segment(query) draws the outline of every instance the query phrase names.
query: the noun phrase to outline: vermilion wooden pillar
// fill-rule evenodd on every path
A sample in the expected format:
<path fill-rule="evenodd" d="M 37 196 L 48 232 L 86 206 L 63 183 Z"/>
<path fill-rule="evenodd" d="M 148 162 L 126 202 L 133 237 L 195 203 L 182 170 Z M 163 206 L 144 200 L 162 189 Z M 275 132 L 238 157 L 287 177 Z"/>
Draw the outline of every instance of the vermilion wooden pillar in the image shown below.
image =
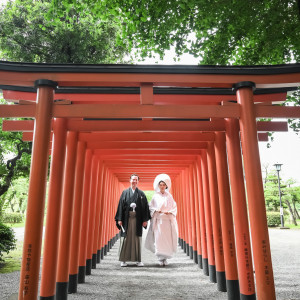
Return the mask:
<path fill-rule="evenodd" d="M 40 295 L 40 299 L 54 299 L 55 295 L 56 276 L 58 252 L 59 233 L 60 223 L 63 179 L 65 160 L 66 138 L 66 119 L 58 118 L 53 121 L 53 134 L 52 153 L 50 175 L 48 193 L 47 212 L 45 232 L 41 280 Z"/>
<path fill-rule="evenodd" d="M 96 263 L 100 263 L 101 259 L 101 255 L 100 250 L 102 248 L 99 248 L 101 232 L 100 231 L 100 225 L 102 221 L 102 216 L 103 196 L 103 187 L 104 173 L 104 169 L 101 162 L 100 166 L 101 164 L 100 174 L 98 182 L 98 198 L 96 210 L 95 229 L 94 237 L 93 254 L 93 265 L 94 263 L 94 255 L 95 253 Z"/>
<path fill-rule="evenodd" d="M 192 260 L 193 258 L 195 263 L 198 263 L 197 258 L 198 260 L 197 251 L 197 243 L 196 228 L 195 209 L 195 192 L 193 184 L 192 167 L 191 165 L 188 170 L 188 190 L 190 213 L 189 218 L 190 216 L 191 230 L 191 238 L 190 253 L 190 257 Z"/>
<path fill-rule="evenodd" d="M 118 240 L 119 236 L 119 231 L 116 226 L 114 219 L 115 213 L 116 208 L 118 204 L 118 199 L 119 201 L 118 197 L 119 195 L 118 190 L 119 192 L 119 187 L 120 185 L 118 180 L 116 176 L 115 179 L 115 184 L 116 182 L 115 191 L 115 201 L 113 209 L 113 227 L 115 230 L 115 243 Z"/>
<path fill-rule="evenodd" d="M 186 200 L 185 196 L 184 187 L 185 187 L 183 177 L 183 171 L 181 172 L 180 181 L 181 181 L 179 186 L 180 188 L 181 199 L 182 215 L 182 220 L 183 238 L 183 249 L 185 253 L 187 252 L 188 234 L 188 226 L 186 222 L 186 208 L 185 204 Z"/>
<path fill-rule="evenodd" d="M 191 205 L 190 186 L 189 171 L 188 167 L 185 171 L 185 188 L 186 186 L 185 193 L 185 199 L 186 197 L 185 207 L 187 211 L 186 217 L 186 221 L 188 225 L 188 244 L 187 255 L 190 256 L 191 260 L 193 257 L 193 239 L 191 213 Z"/>
<path fill-rule="evenodd" d="M 115 174 L 115 199 L 113 209 L 113 216 L 112 225 L 115 231 L 114 230 L 115 234 L 115 242 L 117 241 L 119 236 L 118 234 L 119 230 L 116 227 L 116 225 L 114 219 L 116 208 L 116 207 L 118 204 L 119 199 L 118 198 L 119 182 Z"/>
<path fill-rule="evenodd" d="M 194 205 L 195 217 L 196 233 L 197 251 L 195 251 L 194 255 L 194 261 L 198 264 L 200 268 L 203 268 L 202 261 L 202 254 L 201 235 L 201 230 L 204 230 L 201 228 L 200 217 L 200 213 L 199 206 L 200 208 L 199 201 L 199 195 L 197 177 L 197 173 L 195 164 L 193 164 L 192 167 L 192 178 L 194 190 Z M 197 259 L 195 259 L 196 255 Z"/>
<path fill-rule="evenodd" d="M 99 163 L 99 174 L 97 180 L 97 190 L 96 197 L 95 214 L 94 233 L 93 239 L 92 252 L 92 268 L 94 269 L 96 268 L 97 260 L 98 241 L 99 233 L 99 224 L 100 220 L 99 216 L 100 210 L 101 196 L 103 181 L 103 169 L 102 160 L 100 160 Z"/>
<path fill-rule="evenodd" d="M 103 191 L 103 197 L 102 201 L 103 201 L 102 205 L 103 213 L 103 218 L 101 223 L 99 224 L 101 225 L 100 230 L 101 233 L 100 238 L 101 244 L 100 242 L 101 250 L 101 258 L 103 259 L 104 257 L 107 253 L 106 239 L 107 217 L 108 212 L 107 211 L 107 203 L 106 198 L 108 190 L 107 192 L 108 173 L 107 168 L 108 167 L 105 167 L 104 172 Z"/>
<path fill-rule="evenodd" d="M 180 220 L 179 218 L 180 223 L 181 233 L 181 246 L 184 251 L 184 243 L 186 239 L 185 234 L 184 217 L 183 199 L 182 188 L 182 178 L 181 180 L 182 175 L 180 175 L 178 179 L 177 185 L 178 189 L 178 196 L 179 208 L 179 212 Z"/>
<path fill-rule="evenodd" d="M 213 240 L 214 240 L 212 228 L 212 224 L 211 205 L 210 200 L 209 183 L 208 172 L 207 159 L 207 155 L 206 150 L 201 150 L 201 168 L 203 183 L 204 208 L 205 214 L 205 222 L 207 242 L 208 260 L 208 266 L 210 281 L 215 283 L 217 282 L 216 275 L 215 257 Z"/>
<path fill-rule="evenodd" d="M 83 199 L 82 222 L 80 232 L 80 241 L 79 262 L 79 266 L 78 283 L 84 283 L 85 281 L 86 268 L 87 248 L 87 243 L 89 224 L 89 215 L 90 201 L 91 177 L 92 169 L 91 171 L 92 159 L 92 150 L 87 148 L 85 158 L 84 182 Z"/>
<path fill-rule="evenodd" d="M 105 209 L 105 203 L 104 205 L 105 197 L 105 183 L 107 180 L 106 176 L 105 175 L 105 171 L 103 167 L 102 173 L 103 171 L 102 180 L 101 195 L 101 199 L 99 211 L 99 228 L 97 250 L 97 260 L 98 258 L 98 251 L 99 253 L 99 260 L 104 258 L 104 247 L 103 249 L 104 241 L 104 236 L 103 238 L 104 233 L 104 229 Z"/>
<path fill-rule="evenodd" d="M 113 220 L 114 220 L 114 209 L 116 201 L 116 193 L 115 195 L 116 187 L 116 179 L 114 174 L 112 177 L 111 192 L 112 196 L 111 213 L 110 225 L 111 229 L 111 240 L 110 247 L 112 248 L 114 244 L 115 240 L 115 232 L 116 232 Z"/>
<path fill-rule="evenodd" d="M 75 168 L 76 161 L 77 145 L 78 133 L 70 130 L 67 134 L 67 141 L 66 156 L 64 177 L 63 196 L 61 216 L 61 222 L 59 240 L 58 262 L 56 280 L 56 300 L 62 300 L 67 299 L 68 290 L 69 270 L 69 262 L 70 248 L 71 234 L 73 211 Z"/>
<path fill-rule="evenodd" d="M 209 184 L 211 204 L 212 221 L 213 229 L 214 242 L 215 256 L 216 267 L 217 285 L 219 291 L 226 291 L 226 281 L 225 272 L 224 255 L 223 248 L 222 233 L 220 216 L 219 199 L 217 181 L 216 166 L 214 146 L 214 142 L 208 142 L 207 156 L 208 158 Z"/>
<path fill-rule="evenodd" d="M 185 200 L 183 190 L 183 171 L 182 171 L 179 177 L 178 189 L 179 189 L 181 213 L 181 221 L 182 239 L 182 248 L 185 253 L 186 251 L 187 231 L 187 226 L 185 223 L 185 211 L 184 202 Z"/>
<path fill-rule="evenodd" d="M 191 225 L 189 215 L 189 201 L 187 191 L 187 172 L 185 169 L 182 173 L 182 179 L 183 185 L 182 183 L 183 190 L 182 188 L 183 200 L 184 218 L 185 234 L 186 232 L 184 246 L 184 251 L 186 252 L 187 256 L 189 256 L 189 252 L 191 240 Z"/>
<path fill-rule="evenodd" d="M 182 249 L 183 249 L 183 237 L 184 233 L 182 227 L 182 216 L 183 210 L 181 204 L 182 200 L 182 196 L 180 192 L 181 178 L 180 174 L 177 178 L 176 183 L 176 188 L 175 190 L 177 191 L 176 200 L 175 200 L 177 204 L 178 207 L 177 212 L 178 210 L 177 218 L 179 234 L 179 243 Z"/>
<path fill-rule="evenodd" d="M 182 213 L 183 211 L 181 203 L 182 197 L 180 193 L 180 188 L 179 190 L 180 182 L 180 175 L 176 178 L 175 183 L 175 187 L 174 185 L 173 189 L 175 193 L 175 200 L 177 204 L 177 216 L 178 228 L 179 244 L 182 249 L 183 249 L 183 239 L 182 220 Z"/>
<path fill-rule="evenodd" d="M 116 183 L 115 199 L 115 204 L 113 210 L 113 216 L 114 218 L 115 214 L 116 208 L 118 204 L 119 198 L 119 192 L 118 192 L 120 188 L 120 184 L 118 179 L 116 177 L 116 181 L 117 185 Z M 119 238 L 119 231 L 116 227 L 116 225 L 114 219 L 113 217 L 113 220 L 113 225 L 115 229 L 116 238 L 116 242 Z"/>
<path fill-rule="evenodd" d="M 179 205 L 177 193 L 178 191 L 176 186 L 174 187 L 172 187 L 173 193 L 173 197 L 176 202 L 177 206 L 177 215 L 178 231 L 178 242 L 180 246 L 181 244 L 180 239 L 181 241 L 181 237 L 180 224 L 179 226 L 180 221 L 179 218 L 180 220 L 179 211 Z M 172 184 L 175 185 L 177 185 L 177 179 L 178 178 L 174 179 Z"/>
<path fill-rule="evenodd" d="M 217 176 L 219 195 L 219 200 L 221 220 L 221 224 L 223 241 L 224 257 L 226 276 L 226 282 L 228 297 L 228 299 L 234 300 L 239 298 L 239 286 L 237 268 L 234 234 L 232 211 L 230 191 L 228 174 L 228 170 L 226 150 L 225 132 L 215 132 L 215 152 L 216 160 Z"/>
<path fill-rule="evenodd" d="M 110 230 L 111 234 L 110 241 L 110 247 L 111 249 L 113 245 L 113 241 L 115 229 L 113 225 L 114 215 L 113 211 L 114 211 L 113 207 L 115 206 L 115 202 L 114 187 L 115 176 L 113 174 L 112 176 L 111 188 L 111 192 L 113 199 L 113 201 L 111 203 L 111 207 L 110 212 L 111 210 L 110 216 L 111 214 L 110 223 Z"/>
<path fill-rule="evenodd" d="M 80 237 L 80 233 L 82 216 L 83 196 L 83 187 L 85 160 L 86 143 L 79 140 L 77 147 L 77 153 L 75 174 L 74 197 L 74 210 L 72 224 L 71 238 L 70 257 L 69 276 L 69 280 L 68 293 L 77 293 L 78 273 L 79 259 Z"/>
<path fill-rule="evenodd" d="M 54 89 L 57 85 L 55 82 L 47 80 L 39 80 L 35 82 L 37 89 L 37 97 L 35 121 L 32 155 L 28 196 L 27 212 L 26 216 L 25 231 L 22 260 L 19 291 L 19 300 L 26 299 L 30 300 L 37 299 L 38 291 L 38 286 L 40 263 L 43 226 L 46 184 L 49 156 L 49 144 L 51 129 L 52 110 L 54 94 Z"/>
<path fill-rule="evenodd" d="M 256 280 L 257 291 L 258 299 L 263 300 L 270 300 L 275 299 L 275 290 L 269 239 L 267 223 L 265 203 L 262 178 L 258 145 L 256 122 L 256 117 L 253 99 L 253 93 L 252 88 L 256 85 L 251 82 L 241 82 L 235 85 L 237 92 L 237 100 L 240 105 L 240 127 L 243 155 L 245 175 L 247 189 L 249 213 L 251 229 L 251 233 Z"/>
<path fill-rule="evenodd" d="M 110 210 L 110 206 L 111 202 L 109 201 L 108 200 L 108 195 L 110 195 L 110 188 L 111 174 L 107 168 L 106 177 L 107 179 L 105 184 L 105 188 L 106 190 L 104 199 L 105 203 L 105 228 L 104 232 L 105 238 L 105 254 L 106 256 L 108 251 L 109 253 L 109 228 Z"/>
<path fill-rule="evenodd" d="M 105 188 L 103 200 L 104 202 L 104 215 L 103 222 L 104 220 L 103 235 L 104 239 L 103 240 L 104 251 L 104 255 L 107 255 L 107 253 L 109 250 L 109 246 L 108 242 L 109 238 L 109 229 L 110 209 L 110 205 L 111 201 L 107 200 L 110 198 L 110 188 L 111 174 L 106 166 L 105 173 L 105 179 L 104 190 Z"/>
<path fill-rule="evenodd" d="M 95 215 L 96 201 L 97 186 L 99 169 L 99 162 L 98 158 L 94 155 L 92 159 L 92 169 L 90 191 L 90 199 L 89 220 L 88 231 L 87 248 L 86 269 L 86 275 L 91 275 L 92 263 L 93 242 L 94 234 Z"/>
<path fill-rule="evenodd" d="M 199 209 L 200 225 L 201 231 L 200 229 L 201 239 L 202 260 L 201 262 L 203 269 L 203 273 L 208 276 L 209 275 L 208 260 L 207 239 L 206 220 L 204 205 L 204 182 L 202 177 L 201 166 L 201 156 L 197 157 L 196 169 L 197 175 L 197 180 L 199 199 Z"/>
<path fill-rule="evenodd" d="M 110 177 L 110 173 L 106 167 L 106 180 L 107 178 L 105 185 L 105 194 L 104 201 L 105 207 L 104 230 L 104 244 L 105 242 L 104 249 L 104 255 L 107 255 L 108 250 L 109 252 L 109 247 L 108 243 L 109 239 L 109 227 L 110 209 L 110 201 L 108 201 L 109 189 Z"/>
<path fill-rule="evenodd" d="M 230 173 L 230 177 L 232 201 L 235 231 L 238 267 L 239 283 L 240 287 L 241 299 L 255 300 L 255 289 L 253 272 L 252 259 L 249 229 L 247 207 L 244 182 L 244 178 L 241 154 L 239 132 L 239 124 L 237 119 L 225 119 L 226 131 L 226 140 L 228 152 L 228 162 Z"/>
<path fill-rule="evenodd" d="M 110 188 L 109 195 L 111 195 L 112 199 L 112 201 L 110 201 L 110 210 L 109 227 L 109 251 L 112 247 L 113 239 L 113 231 L 114 231 L 112 226 L 112 222 L 114 218 L 113 212 L 114 200 L 114 194 L 113 190 L 114 182 L 114 177 L 112 173 L 111 172 Z"/>

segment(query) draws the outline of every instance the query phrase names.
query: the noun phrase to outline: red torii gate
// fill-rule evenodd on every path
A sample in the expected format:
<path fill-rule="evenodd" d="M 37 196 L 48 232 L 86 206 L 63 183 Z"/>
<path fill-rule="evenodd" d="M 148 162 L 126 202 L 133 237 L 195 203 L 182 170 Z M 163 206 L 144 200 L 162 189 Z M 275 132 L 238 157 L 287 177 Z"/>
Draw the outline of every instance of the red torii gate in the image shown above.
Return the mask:
<path fill-rule="evenodd" d="M 251 252 L 252 247 L 256 278 L 256 291 L 259 299 L 275 299 L 275 292 L 258 148 L 258 139 L 267 140 L 267 131 L 287 130 L 286 122 L 256 122 L 256 118 L 279 117 L 300 118 L 300 107 L 284 107 L 272 105 L 285 100 L 287 91 L 300 85 L 300 68 L 299 64 L 265 67 L 158 66 L 114 65 L 65 65 L 31 64 L 0 62 L 0 86 L 6 99 L 13 101 L 18 105 L 0 105 L 0 117 L 7 118 L 23 117 L 36 119 L 33 121 L 3 120 L 3 130 L 23 131 L 24 140 L 33 140 L 33 149 L 20 286 L 19 299 L 37 299 L 48 158 L 49 150 L 52 156 L 51 165 L 40 299 L 67 299 L 67 292 L 77 292 L 77 282 L 81 283 L 116 241 L 117 233 L 113 219 L 120 192 L 127 183 L 130 173 L 138 172 L 141 178 L 140 188 L 151 189 L 154 177 L 161 172 L 169 173 L 173 181 L 173 194 L 178 204 L 179 242 L 184 251 L 200 266 L 212 282 L 216 282 L 219 290 L 228 292 L 228 298 L 252 299 L 256 298 Z M 243 157 L 251 232 L 250 240 L 242 161 Z"/>

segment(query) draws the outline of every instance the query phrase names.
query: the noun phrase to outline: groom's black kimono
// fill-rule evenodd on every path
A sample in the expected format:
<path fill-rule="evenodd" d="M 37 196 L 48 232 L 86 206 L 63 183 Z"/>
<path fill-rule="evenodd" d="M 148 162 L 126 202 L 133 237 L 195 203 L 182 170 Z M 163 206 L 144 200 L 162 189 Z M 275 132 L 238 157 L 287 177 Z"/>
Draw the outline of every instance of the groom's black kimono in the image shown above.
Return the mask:
<path fill-rule="evenodd" d="M 147 199 L 143 191 L 136 188 L 133 194 L 131 187 L 122 192 L 117 210 L 115 217 L 116 224 L 119 230 L 121 230 L 121 236 L 126 236 L 128 225 L 129 211 L 134 210 L 130 206 L 131 203 L 136 203 L 136 209 L 135 207 L 136 215 L 136 236 L 142 236 L 142 223 L 147 221 L 151 218 L 150 215 L 149 207 Z M 123 225 L 122 225 L 125 231 L 125 233 L 122 232 L 121 228 L 118 223 L 118 221 L 122 221 Z"/>

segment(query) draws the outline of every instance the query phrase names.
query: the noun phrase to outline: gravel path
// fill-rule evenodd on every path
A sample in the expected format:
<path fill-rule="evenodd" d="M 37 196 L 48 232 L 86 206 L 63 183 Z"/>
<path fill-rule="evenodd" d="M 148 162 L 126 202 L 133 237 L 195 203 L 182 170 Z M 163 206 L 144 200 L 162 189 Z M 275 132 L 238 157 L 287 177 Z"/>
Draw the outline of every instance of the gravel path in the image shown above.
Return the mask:
<path fill-rule="evenodd" d="M 145 267 L 138 267 L 131 265 L 125 268 L 121 268 L 119 264 L 117 255 L 119 243 L 118 241 L 101 263 L 97 265 L 97 269 L 92 270 L 92 275 L 86 277 L 86 283 L 78 285 L 78 293 L 69 295 L 68 299 L 72 300 L 91 299 L 117 299 L 121 300 L 130 299 L 157 299 L 161 300 L 194 299 L 227 299 L 227 293 L 217 292 L 217 285 L 209 282 L 209 278 L 191 261 L 179 247 L 178 252 L 174 258 L 170 260 L 170 265 L 166 267 L 162 267 L 158 266 L 154 256 L 151 252 L 143 249 L 142 257 Z M 269 229 L 270 237 L 277 299 L 284 300 L 300 300 L 300 230 L 289 230 Z M 0 274 L 0 288 L 1 290 L 0 299 L 5 299 L 14 300 L 18 291 L 19 272 L 15 272 L 8 274 Z"/>

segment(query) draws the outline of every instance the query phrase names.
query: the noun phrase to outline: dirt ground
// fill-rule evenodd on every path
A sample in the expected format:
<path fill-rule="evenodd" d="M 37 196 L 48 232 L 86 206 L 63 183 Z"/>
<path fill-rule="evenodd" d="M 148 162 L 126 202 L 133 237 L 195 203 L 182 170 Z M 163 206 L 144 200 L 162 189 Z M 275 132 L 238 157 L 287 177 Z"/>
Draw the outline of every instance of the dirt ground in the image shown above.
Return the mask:
<path fill-rule="evenodd" d="M 142 259 L 145 265 L 144 267 L 139 267 L 132 265 L 125 268 L 121 268 L 118 259 L 118 252 L 119 240 L 100 264 L 97 264 L 97 269 L 92 269 L 92 275 L 86 277 L 86 283 L 78 285 L 78 293 L 69 295 L 68 299 L 72 300 L 95 299 L 116 299 L 120 300 L 131 299 L 141 300 L 144 299 L 174 300 L 185 299 L 227 299 L 227 294 L 217 291 L 217 284 L 210 283 L 208 277 L 204 275 L 201 269 L 179 248 L 177 254 L 170 261 L 170 265 L 163 267 L 158 266 L 155 256 L 150 252 L 144 249 L 142 253 Z M 300 230 L 291 230 L 269 229 L 270 237 L 276 291 L 277 300 L 300 300 Z M 18 289 L 19 272 L 0 275 L 0 299 L 7 300 L 15 300 Z"/>

